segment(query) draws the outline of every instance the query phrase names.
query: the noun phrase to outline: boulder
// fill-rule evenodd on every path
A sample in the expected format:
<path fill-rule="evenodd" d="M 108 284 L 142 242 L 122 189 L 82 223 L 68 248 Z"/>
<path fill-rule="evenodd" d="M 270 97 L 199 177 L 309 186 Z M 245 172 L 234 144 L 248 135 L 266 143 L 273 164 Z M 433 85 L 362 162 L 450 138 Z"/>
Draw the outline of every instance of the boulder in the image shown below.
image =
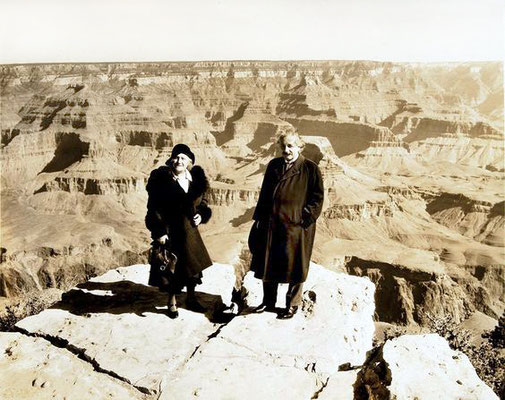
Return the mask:
<path fill-rule="evenodd" d="M 386 398 L 408 400 L 436 400 L 467 399 L 484 400 L 499 399 L 496 395 L 477 375 L 467 356 L 460 352 L 452 350 L 445 339 L 435 334 L 425 335 L 405 335 L 388 341 L 381 347 L 375 350 L 370 356 L 360 372 L 354 386 L 356 399 L 381 399 Z"/>

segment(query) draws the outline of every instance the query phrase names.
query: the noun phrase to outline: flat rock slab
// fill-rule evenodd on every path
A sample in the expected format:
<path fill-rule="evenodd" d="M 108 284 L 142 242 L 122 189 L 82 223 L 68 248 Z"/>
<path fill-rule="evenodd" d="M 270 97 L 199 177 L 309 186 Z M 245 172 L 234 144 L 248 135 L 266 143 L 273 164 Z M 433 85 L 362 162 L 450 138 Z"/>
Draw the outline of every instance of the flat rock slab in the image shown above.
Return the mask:
<path fill-rule="evenodd" d="M 317 398 L 319 400 L 354 400 L 354 390 L 353 385 L 355 384 L 358 372 L 355 370 L 346 371 L 338 372 L 331 376 L 328 381 L 326 385 Z"/>
<path fill-rule="evenodd" d="M 17 333 L 0 333 L 0 399 L 24 399 L 98 399 L 145 399 L 146 396 L 127 384 L 105 374 L 96 372 L 91 364 L 80 359 L 66 350 L 56 347 L 44 339 L 31 337 Z"/>
<path fill-rule="evenodd" d="M 162 386 L 162 399 L 171 399 L 195 397 L 205 399 L 253 399 L 274 398 L 309 399 L 320 392 L 324 393 L 329 376 L 337 372 L 339 365 L 346 363 L 358 365 L 365 361 L 367 351 L 372 347 L 374 300 L 374 286 L 370 281 L 332 272 L 317 265 L 312 265 L 308 280 L 304 286 L 304 302 L 302 310 L 291 320 L 278 320 L 275 313 L 267 312 L 256 314 L 248 310 L 222 327 L 216 337 L 203 344 L 185 366 Z M 248 299 L 251 305 L 260 304 L 262 295 L 261 282 L 249 274 L 244 281 L 249 293 Z M 348 387 L 340 389 L 342 399 L 352 398 L 352 386 L 356 373 L 352 371 L 345 382 Z M 277 306 L 285 306 L 284 295 L 287 284 L 279 294 Z M 215 277 L 206 280 L 201 290 L 209 291 Z M 201 378 L 195 380 L 195 372 Z"/>
<path fill-rule="evenodd" d="M 157 392 L 163 376 L 182 366 L 200 344 L 220 326 L 211 322 L 205 315 L 192 312 L 181 308 L 179 319 L 170 320 L 166 315 L 167 296 L 156 289 L 145 285 L 139 282 L 148 282 L 148 266 L 141 265 L 112 271 L 69 292 L 64 296 L 63 301 L 52 308 L 18 322 L 17 327 L 32 334 L 42 336 L 52 340 L 63 340 L 99 365 L 102 369 L 113 373 L 140 389 L 151 392 Z"/>
<path fill-rule="evenodd" d="M 206 400 L 237 399 L 296 399 L 310 400 L 322 385 L 321 381 L 317 375 L 308 371 L 288 365 L 284 365 L 275 358 L 264 353 L 256 353 L 252 350 L 229 342 L 217 336 L 200 348 L 195 355 L 186 365 L 178 376 L 173 376 L 163 384 L 160 400 L 197 398 Z"/>
<path fill-rule="evenodd" d="M 391 383 L 388 387 L 392 397 L 400 399 L 437 400 L 467 399 L 472 400 L 499 400 L 496 395 L 477 375 L 467 356 L 460 352 L 452 350 L 445 339 L 435 334 L 426 335 L 405 335 L 386 342 L 383 348 L 383 358 L 386 362 L 391 374 Z"/>
<path fill-rule="evenodd" d="M 312 265 L 304 290 L 303 309 L 290 320 L 278 320 L 275 313 L 254 314 L 251 308 L 228 322 L 216 323 L 213 311 L 230 302 L 231 292 L 236 277 L 232 266 L 221 264 L 215 264 L 204 272 L 203 284 L 197 288 L 197 296 L 209 311 L 205 314 L 188 311 L 184 307 L 184 294 L 177 299 L 182 305 L 179 318 L 172 320 L 166 316 L 166 295 L 147 285 L 149 266 L 138 265 L 111 271 L 66 293 L 59 304 L 39 314 L 20 321 L 16 326 L 23 332 L 60 343 L 94 363 L 100 370 L 130 383 L 143 392 L 161 394 L 162 398 L 185 398 L 193 396 L 209 399 L 216 398 L 280 398 L 284 397 L 306 399 L 323 389 L 328 377 L 336 372 L 341 364 L 359 365 L 365 360 L 366 352 L 372 347 L 374 300 L 374 285 L 367 279 L 335 273 L 317 265 Z M 262 295 L 262 283 L 249 273 L 245 279 L 245 285 L 250 293 L 248 300 L 251 305 L 260 304 Z M 284 307 L 284 295 L 287 285 L 280 285 L 278 307 Z"/>
<path fill-rule="evenodd" d="M 336 273 L 312 263 L 308 281 L 304 284 L 304 299 L 302 308 L 291 320 L 279 320 L 276 313 L 269 312 L 241 315 L 234 319 L 220 331 L 219 336 L 227 341 L 252 350 L 257 354 L 276 359 L 284 365 L 289 365 L 319 373 L 330 374 L 336 372 L 341 364 L 361 365 L 365 360 L 367 351 L 371 349 L 374 330 L 373 316 L 374 310 L 374 286 L 369 280 Z M 250 274 L 246 276 L 245 285 L 250 292 L 250 303 L 257 304 L 261 303 L 262 293 L 262 283 Z M 277 306 L 284 307 L 286 285 L 282 285 L 284 290 L 279 294 Z"/>

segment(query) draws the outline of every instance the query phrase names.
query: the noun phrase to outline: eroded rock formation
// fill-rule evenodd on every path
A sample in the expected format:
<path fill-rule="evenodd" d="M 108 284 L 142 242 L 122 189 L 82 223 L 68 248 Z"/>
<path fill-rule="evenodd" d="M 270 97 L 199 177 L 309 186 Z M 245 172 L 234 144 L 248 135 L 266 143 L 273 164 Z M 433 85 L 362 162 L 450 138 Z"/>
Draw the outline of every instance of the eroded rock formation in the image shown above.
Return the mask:
<path fill-rule="evenodd" d="M 503 190 L 503 66 L 498 63 L 417 64 L 337 61 L 312 62 L 241 62 L 78 64 L 1 66 L 2 260 L 0 271 L 2 301 L 6 304 L 20 294 L 49 287 L 63 290 L 111 267 L 144 261 L 150 239 L 143 223 L 147 198 L 145 183 L 150 171 L 166 161 L 175 143 L 188 143 L 211 180 L 210 202 L 215 216 L 201 231 L 214 259 L 230 263 L 245 242 L 262 177 L 269 160 L 275 156 L 275 135 L 282 130 L 298 129 L 306 143 L 304 155 L 320 165 L 326 188 L 326 199 L 316 238 L 313 260 L 334 269 L 346 270 L 343 260 L 349 257 L 415 271 L 397 279 L 396 292 L 404 305 L 397 321 L 423 323 L 411 306 L 410 292 L 418 285 L 416 270 L 433 270 L 450 278 L 429 281 L 433 292 L 458 294 L 463 297 L 455 315 L 462 316 L 474 308 L 494 317 L 504 308 L 503 288 L 504 247 Z M 425 302 L 421 309 L 433 308 L 435 302 Z M 47 255 L 39 249 L 52 249 Z"/>
<path fill-rule="evenodd" d="M 495 292 L 495 288 L 486 286 L 483 282 L 473 275 L 460 271 L 435 270 L 428 268 L 413 269 L 403 266 L 363 260 L 353 257 L 346 265 L 346 269 L 350 274 L 369 277 L 376 284 L 376 318 L 381 321 L 399 324 L 418 324 L 425 325 L 431 316 L 437 318 L 446 315 L 451 315 L 456 323 L 462 322 L 470 316 L 474 311 L 479 310 L 495 318 L 499 317 L 501 308 L 495 299 L 502 297 Z M 496 286 L 503 289 L 503 277 L 497 275 Z M 500 268 L 501 274 L 502 276 L 505 268 Z"/>

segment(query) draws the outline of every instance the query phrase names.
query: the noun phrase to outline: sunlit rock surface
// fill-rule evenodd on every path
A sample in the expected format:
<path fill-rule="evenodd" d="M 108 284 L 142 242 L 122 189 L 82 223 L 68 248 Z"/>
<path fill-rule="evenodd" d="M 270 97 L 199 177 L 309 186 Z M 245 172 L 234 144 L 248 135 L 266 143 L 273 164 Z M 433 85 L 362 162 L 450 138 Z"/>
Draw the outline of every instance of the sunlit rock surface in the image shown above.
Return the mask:
<path fill-rule="evenodd" d="M 405 335 L 386 342 L 367 362 L 359 374 L 355 388 L 355 398 L 364 399 L 371 395 L 375 398 L 394 398 L 410 400 L 419 399 L 476 399 L 498 399 L 497 395 L 484 383 L 478 377 L 466 355 L 451 349 L 446 340 L 435 334 L 428 335 Z"/>
<path fill-rule="evenodd" d="M 42 312 L 18 322 L 15 333 L 0 333 L 1 397 L 21 399 L 69 398 L 96 399 L 170 399 L 191 398 L 214 399 L 268 399 L 273 398 L 353 400 L 370 397 L 408 399 L 497 399 L 496 395 L 479 379 L 466 356 L 450 349 L 446 341 L 437 335 L 400 336 L 372 350 L 374 299 L 374 286 L 370 280 L 333 272 L 313 263 L 304 290 L 302 309 L 290 320 L 278 320 L 275 312 L 253 313 L 253 307 L 261 302 L 261 282 L 248 273 L 243 283 L 249 291 L 249 307 L 233 318 L 222 311 L 230 302 L 231 290 L 240 269 L 224 264 L 216 264 L 204 271 L 203 284 L 197 288 L 197 297 L 207 310 L 204 314 L 185 309 L 185 294 L 178 296 L 180 318 L 170 320 L 166 314 L 166 294 L 146 285 L 149 266 L 137 265 L 112 270 L 65 293 L 61 302 Z M 283 307 L 286 285 L 282 285 L 277 301 L 279 310 Z"/>
<path fill-rule="evenodd" d="M 148 265 L 139 265 L 113 270 L 66 293 L 61 302 L 37 315 L 25 319 L 16 324 L 19 330 L 29 336 L 39 336 L 53 343 L 60 343 L 109 373 L 132 385 L 140 392 L 161 394 L 162 398 L 186 398 L 196 392 L 203 398 L 218 398 L 225 396 L 252 398 L 266 398 L 289 392 L 291 397 L 305 399 L 322 389 L 329 376 L 337 372 L 342 364 L 359 365 L 364 362 L 368 350 L 372 347 L 374 302 L 374 286 L 369 280 L 335 273 L 313 264 L 304 288 L 304 300 L 302 310 L 291 320 L 278 320 L 275 313 L 254 314 L 250 308 L 232 320 L 222 321 L 221 309 L 229 303 L 235 276 L 234 267 L 222 264 L 215 264 L 204 272 L 204 284 L 198 287 L 197 297 L 209 310 L 203 315 L 185 309 L 183 294 L 178 300 L 181 304 L 179 319 L 171 320 L 166 315 L 166 295 L 147 285 Z M 261 303 L 261 282 L 248 274 L 244 284 L 250 292 L 248 299 L 251 306 Z M 258 388 L 259 392 L 249 391 L 252 384 L 264 380 L 271 382 Z M 277 307 L 284 307 L 285 288 L 279 295 Z"/>
<path fill-rule="evenodd" d="M 63 398 L 100 399 L 145 399 L 145 395 L 128 384 L 95 369 L 92 363 L 81 359 L 66 349 L 60 348 L 41 338 L 32 337 L 17 333 L 8 333 L 2 332 L 0 336 L 0 367 L 2 371 L 0 375 L 0 399 L 46 399 Z"/>

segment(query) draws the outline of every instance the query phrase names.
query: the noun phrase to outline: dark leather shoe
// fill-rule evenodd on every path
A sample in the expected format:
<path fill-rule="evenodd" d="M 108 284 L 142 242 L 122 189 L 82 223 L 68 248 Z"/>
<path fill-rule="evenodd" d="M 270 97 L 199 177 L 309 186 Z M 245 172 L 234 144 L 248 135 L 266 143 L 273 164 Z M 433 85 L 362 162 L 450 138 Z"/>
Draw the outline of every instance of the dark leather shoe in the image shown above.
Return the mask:
<path fill-rule="evenodd" d="M 168 317 L 172 319 L 176 319 L 179 315 L 179 313 L 176 306 L 170 306 L 168 309 L 167 313 Z"/>
<path fill-rule="evenodd" d="M 255 308 L 253 312 L 256 313 L 262 313 L 266 311 L 269 312 L 274 312 L 275 310 L 275 305 L 261 303 L 260 305 Z"/>
<path fill-rule="evenodd" d="M 291 306 L 278 315 L 277 319 L 291 319 L 296 314 L 298 310 L 298 306 Z"/>

